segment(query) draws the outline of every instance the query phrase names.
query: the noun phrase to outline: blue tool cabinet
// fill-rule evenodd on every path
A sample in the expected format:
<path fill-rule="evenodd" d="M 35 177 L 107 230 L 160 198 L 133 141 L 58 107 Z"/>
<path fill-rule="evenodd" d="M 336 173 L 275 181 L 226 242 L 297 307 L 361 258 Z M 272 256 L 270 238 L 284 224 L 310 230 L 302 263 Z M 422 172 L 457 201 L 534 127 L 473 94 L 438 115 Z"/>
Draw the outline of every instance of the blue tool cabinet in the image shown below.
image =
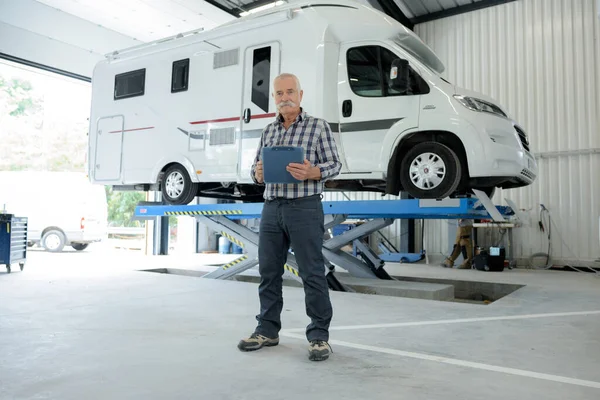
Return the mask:
<path fill-rule="evenodd" d="M 16 217 L 11 214 L 4 214 L 0 213 L 0 265 L 6 265 L 7 272 L 11 273 L 11 264 L 18 263 L 22 272 L 25 264 L 27 249 L 27 243 L 28 221 L 26 217 Z"/>

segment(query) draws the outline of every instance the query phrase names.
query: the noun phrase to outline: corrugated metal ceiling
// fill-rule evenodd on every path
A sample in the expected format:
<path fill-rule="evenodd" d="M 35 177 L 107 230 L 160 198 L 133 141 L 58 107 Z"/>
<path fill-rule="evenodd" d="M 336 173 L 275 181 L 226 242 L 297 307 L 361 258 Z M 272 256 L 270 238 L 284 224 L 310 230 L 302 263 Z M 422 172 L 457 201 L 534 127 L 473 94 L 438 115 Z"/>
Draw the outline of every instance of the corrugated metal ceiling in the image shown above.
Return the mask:
<path fill-rule="evenodd" d="M 395 0 L 396 3 L 408 18 L 412 19 L 416 17 L 421 17 L 428 14 L 436 13 L 462 6 L 468 6 L 474 3 L 483 1 L 481 0 Z"/>
<path fill-rule="evenodd" d="M 517 0 L 358 0 L 369 4 L 396 19 L 411 29 L 415 24 L 429 21 L 500 4 L 511 2 Z M 237 17 L 241 14 L 263 6 L 273 5 L 274 0 L 206 0 L 206 2 Z M 296 0 L 283 0 L 286 2 L 291 2 Z"/>

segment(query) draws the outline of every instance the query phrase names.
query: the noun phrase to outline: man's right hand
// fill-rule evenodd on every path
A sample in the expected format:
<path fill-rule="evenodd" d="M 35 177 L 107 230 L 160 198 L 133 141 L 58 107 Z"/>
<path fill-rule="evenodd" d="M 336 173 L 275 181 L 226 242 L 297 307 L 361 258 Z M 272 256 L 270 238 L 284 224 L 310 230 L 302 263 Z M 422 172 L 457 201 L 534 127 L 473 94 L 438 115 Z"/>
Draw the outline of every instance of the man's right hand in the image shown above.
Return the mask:
<path fill-rule="evenodd" d="M 264 179 L 263 172 L 263 163 L 262 161 L 258 161 L 255 168 L 255 177 L 258 182 L 262 184 Z"/>

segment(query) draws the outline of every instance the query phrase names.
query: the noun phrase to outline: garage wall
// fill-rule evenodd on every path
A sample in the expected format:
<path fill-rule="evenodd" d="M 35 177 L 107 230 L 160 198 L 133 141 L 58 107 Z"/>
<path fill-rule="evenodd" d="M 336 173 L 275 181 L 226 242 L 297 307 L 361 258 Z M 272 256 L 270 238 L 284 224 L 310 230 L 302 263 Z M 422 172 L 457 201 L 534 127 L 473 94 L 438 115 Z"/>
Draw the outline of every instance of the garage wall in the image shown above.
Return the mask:
<path fill-rule="evenodd" d="M 527 131 L 540 167 L 540 174 L 534 185 L 523 189 L 497 192 L 494 199 L 497 204 L 504 198 L 512 199 L 530 215 L 532 224 L 516 233 L 516 254 L 526 259 L 533 253 L 546 251 L 549 243 L 537 227 L 541 202 L 550 210 L 553 223 L 552 255 L 561 262 L 577 259 L 600 259 L 599 229 L 600 207 L 600 21 L 599 1 L 586 0 L 519 0 L 507 4 L 418 25 L 414 30 L 443 60 L 447 68 L 444 76 L 459 86 L 485 93 L 500 102 Z M 430 252 L 448 252 L 447 225 L 446 221 L 431 221 L 426 224 L 426 245 Z"/>

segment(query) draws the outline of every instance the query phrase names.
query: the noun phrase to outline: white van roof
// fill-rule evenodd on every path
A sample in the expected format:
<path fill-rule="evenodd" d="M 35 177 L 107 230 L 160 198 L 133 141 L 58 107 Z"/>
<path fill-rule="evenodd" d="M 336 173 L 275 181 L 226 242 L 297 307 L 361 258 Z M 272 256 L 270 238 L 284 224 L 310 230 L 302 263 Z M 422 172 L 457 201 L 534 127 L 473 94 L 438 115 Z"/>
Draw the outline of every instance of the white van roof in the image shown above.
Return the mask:
<path fill-rule="evenodd" d="M 433 51 L 413 32 L 389 16 L 363 3 L 352 0 L 337 0 L 315 1 L 301 0 L 287 3 L 259 12 L 247 15 L 218 26 L 208 31 L 194 30 L 140 45 L 115 51 L 106 55 L 109 61 L 121 60 L 163 51 L 173 48 L 220 38 L 247 30 L 259 28 L 269 25 L 293 19 L 296 14 L 301 14 L 312 27 L 321 25 L 326 29 L 336 33 L 340 41 L 364 39 L 368 38 L 387 39 L 392 40 L 432 70 L 440 74 L 445 70 L 445 66 Z M 334 14 L 330 13 L 333 7 L 339 8 Z"/>

